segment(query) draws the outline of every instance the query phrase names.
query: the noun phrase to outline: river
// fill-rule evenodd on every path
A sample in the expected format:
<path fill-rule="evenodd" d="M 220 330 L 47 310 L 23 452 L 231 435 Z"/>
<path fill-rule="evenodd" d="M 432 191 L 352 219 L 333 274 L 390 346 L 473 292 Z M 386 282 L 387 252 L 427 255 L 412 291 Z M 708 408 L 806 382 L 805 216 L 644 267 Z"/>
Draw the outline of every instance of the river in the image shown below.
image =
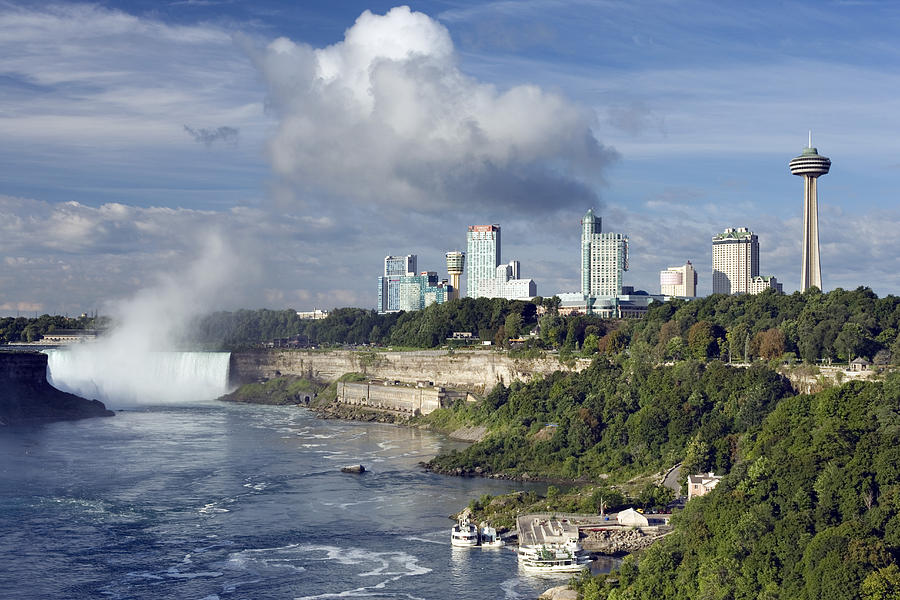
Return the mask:
<path fill-rule="evenodd" d="M 544 589 L 564 582 L 566 577 L 544 578 L 520 574 L 512 550 L 452 549 L 449 544 L 450 514 L 484 493 L 499 494 L 522 487 L 514 482 L 446 477 L 424 472 L 416 463 L 459 444 L 427 432 L 388 425 L 321 420 L 303 408 L 204 403 L 194 405 L 145 407 L 119 412 L 115 417 L 0 430 L 0 573 L 4 574 L 0 597 L 18 598 L 202 599 L 383 598 L 435 599 L 534 598 Z M 342 474 L 339 467 L 360 462 L 371 470 L 361 475 Z"/>

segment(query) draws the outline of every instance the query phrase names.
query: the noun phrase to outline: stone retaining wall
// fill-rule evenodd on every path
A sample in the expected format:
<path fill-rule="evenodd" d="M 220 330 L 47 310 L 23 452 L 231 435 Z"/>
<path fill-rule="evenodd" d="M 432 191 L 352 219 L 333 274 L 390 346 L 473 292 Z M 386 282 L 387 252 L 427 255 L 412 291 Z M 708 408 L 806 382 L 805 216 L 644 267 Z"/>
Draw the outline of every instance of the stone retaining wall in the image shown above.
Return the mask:
<path fill-rule="evenodd" d="M 337 387 L 337 401 L 347 404 L 360 405 L 414 414 L 427 414 L 448 404 L 449 396 L 442 388 L 428 387 L 427 388 L 385 385 L 376 383 L 352 383 L 338 382 Z"/>

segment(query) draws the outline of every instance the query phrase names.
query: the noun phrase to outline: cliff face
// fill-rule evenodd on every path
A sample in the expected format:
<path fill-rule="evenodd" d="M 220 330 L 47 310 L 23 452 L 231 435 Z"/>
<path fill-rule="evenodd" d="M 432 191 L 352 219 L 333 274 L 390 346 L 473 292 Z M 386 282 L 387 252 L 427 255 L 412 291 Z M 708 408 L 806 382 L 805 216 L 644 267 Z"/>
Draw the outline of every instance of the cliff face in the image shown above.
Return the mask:
<path fill-rule="evenodd" d="M 589 360 L 580 360 L 572 367 L 565 366 L 554 357 L 531 359 L 511 358 L 505 353 L 489 351 L 458 351 L 451 353 L 442 350 L 409 352 L 373 351 L 343 351 L 270 350 L 266 351 L 232 353 L 230 369 L 232 382 L 238 384 L 285 375 L 294 375 L 326 382 L 336 381 L 344 373 L 359 372 L 374 378 L 412 382 L 423 380 L 431 381 L 437 386 L 464 388 L 483 393 L 501 382 L 507 385 L 516 379 L 526 381 L 537 374 L 548 374 L 558 370 L 579 371 L 589 365 Z"/>
<path fill-rule="evenodd" d="M 17 353 L 0 352 L 0 426 L 77 419 L 99 416 L 113 416 L 113 412 L 106 409 L 102 402 L 90 400 L 52 388 L 46 379 L 48 357 L 44 354 L 27 352 Z"/>

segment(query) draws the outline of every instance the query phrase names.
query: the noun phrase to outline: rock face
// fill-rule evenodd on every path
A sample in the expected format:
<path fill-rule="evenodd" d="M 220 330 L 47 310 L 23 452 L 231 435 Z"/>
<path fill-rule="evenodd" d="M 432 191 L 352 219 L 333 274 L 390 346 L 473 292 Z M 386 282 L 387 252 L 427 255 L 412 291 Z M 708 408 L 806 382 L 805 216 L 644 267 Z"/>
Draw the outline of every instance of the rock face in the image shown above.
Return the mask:
<path fill-rule="evenodd" d="M 0 426 L 26 424 L 64 420 L 71 420 L 101 416 L 114 416 L 113 412 L 106 409 L 102 402 L 95 400 L 89 400 L 53 388 L 46 379 L 48 357 L 44 354 L 33 352 L 0 352 Z"/>
<path fill-rule="evenodd" d="M 612 555 L 625 555 L 649 547 L 653 542 L 667 534 L 669 530 L 657 531 L 626 528 L 628 529 L 604 529 L 597 531 L 586 531 L 581 542 L 584 549 L 591 552 Z"/>
<path fill-rule="evenodd" d="M 540 595 L 538 600 L 577 600 L 578 595 L 576 591 L 566 586 L 558 586 L 549 589 Z"/>
<path fill-rule="evenodd" d="M 556 357 L 529 359 L 509 357 L 506 353 L 490 351 L 461 351 L 431 350 L 408 352 L 390 351 L 364 352 L 341 350 L 326 351 L 280 350 L 237 352 L 231 354 L 230 373 L 232 383 L 239 384 L 286 375 L 293 375 L 324 382 L 336 381 L 342 374 L 354 372 L 363 373 L 372 378 L 413 382 L 424 379 L 433 382 L 435 386 L 468 389 L 475 392 L 488 391 L 500 382 L 508 384 L 515 380 L 527 381 L 537 374 L 549 374 L 559 370 L 579 371 L 590 365 L 590 359 L 580 359 L 571 367 L 561 364 Z"/>

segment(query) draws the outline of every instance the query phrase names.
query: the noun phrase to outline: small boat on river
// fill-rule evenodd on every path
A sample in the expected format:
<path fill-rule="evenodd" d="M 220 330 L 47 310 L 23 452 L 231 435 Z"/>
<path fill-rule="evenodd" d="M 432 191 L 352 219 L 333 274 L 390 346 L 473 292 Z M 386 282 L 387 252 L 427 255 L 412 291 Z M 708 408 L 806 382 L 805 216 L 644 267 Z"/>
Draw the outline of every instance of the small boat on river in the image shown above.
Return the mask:
<path fill-rule="evenodd" d="M 498 548 L 504 546 L 505 542 L 500 538 L 495 528 L 486 523 L 482 523 L 479 532 L 480 546 L 487 548 Z"/>
<path fill-rule="evenodd" d="M 453 527 L 451 531 L 451 545 L 461 547 L 473 547 L 479 545 L 479 532 L 477 526 L 470 521 L 467 516 L 461 516 L 458 521 Z"/>

